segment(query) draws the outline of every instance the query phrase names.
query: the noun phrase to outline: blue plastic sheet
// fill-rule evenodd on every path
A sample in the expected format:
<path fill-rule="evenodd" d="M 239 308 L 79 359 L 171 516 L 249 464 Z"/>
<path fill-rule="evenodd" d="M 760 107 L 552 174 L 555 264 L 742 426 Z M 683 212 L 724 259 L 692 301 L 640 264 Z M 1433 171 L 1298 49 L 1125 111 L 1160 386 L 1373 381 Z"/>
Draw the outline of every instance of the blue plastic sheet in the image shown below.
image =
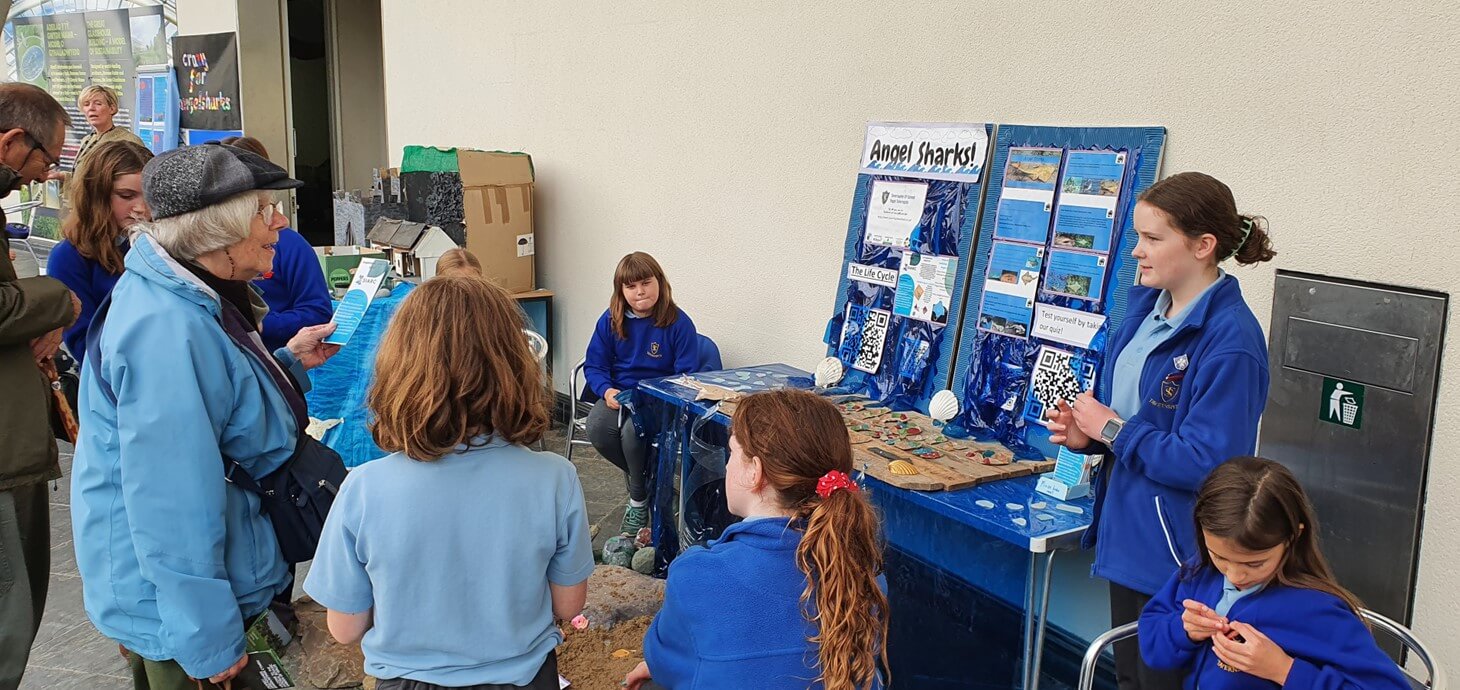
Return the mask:
<path fill-rule="evenodd" d="M 847 324 L 848 305 L 891 311 L 897 289 L 846 279 L 845 266 L 854 263 L 899 270 L 904 250 L 862 243 L 868 200 L 874 180 L 906 181 L 911 178 L 862 174 L 858 179 L 844 252 L 844 268 L 834 314 L 829 321 L 824 338 L 829 348 L 827 355 L 841 358 L 848 371 L 840 389 L 861 393 L 899 410 L 926 409 L 929 398 L 946 384 L 952 364 L 953 346 L 961 316 L 957 311 L 967 273 L 967 254 L 972 243 L 982 192 L 980 184 L 927 179 L 929 187 L 921 220 L 911 242 L 914 252 L 958 258 L 952 304 L 956 306 L 944 325 L 892 315 L 884 342 L 881 363 L 875 375 L 850 368 L 851 358 L 840 346 L 848 334 L 854 339 L 861 329 L 858 323 Z"/>
<path fill-rule="evenodd" d="M 977 315 L 983 297 L 983 274 L 987 271 L 996 213 L 985 212 L 978 244 L 973 251 L 973 263 L 954 378 L 955 390 L 961 394 L 962 411 L 945 430 L 951 436 L 970 436 L 984 440 L 996 440 L 1013 450 L 1018 457 L 1030 459 L 1055 455 L 1042 426 L 1035 425 L 1025 415 L 1028 381 L 1041 343 L 1071 352 L 1100 371 L 1109 335 L 1123 319 L 1130 286 L 1135 282 L 1135 263 L 1130 254 L 1137 239 L 1132 229 L 1132 214 L 1136 197 L 1156 180 L 1165 136 L 1164 128 L 1081 128 L 999 125 L 993 162 L 988 177 L 987 209 L 997 209 L 1002 190 L 1004 171 L 1011 147 L 1061 147 L 1071 150 L 1126 150 L 1132 159 L 1126 168 L 1114 232 L 1117 242 L 1112 243 L 1108 278 L 1100 302 L 1040 292 L 1038 302 L 1080 311 L 1105 314 L 1108 320 L 1086 350 L 1065 344 L 991 334 L 977 329 Z M 1106 381 L 1097 377 L 1096 395 L 1106 400 Z"/>
<path fill-rule="evenodd" d="M 386 455 L 375 443 L 368 428 L 369 414 L 366 405 L 366 398 L 373 376 L 376 354 L 382 337 L 391 317 L 414 285 L 403 282 L 396 286 L 389 296 L 376 298 L 369 306 L 363 319 L 347 344 L 326 363 L 310 372 L 312 388 L 306 397 L 311 416 L 322 420 L 339 419 L 345 420 L 327 432 L 322 441 L 340 454 L 346 466 L 352 468 Z"/>

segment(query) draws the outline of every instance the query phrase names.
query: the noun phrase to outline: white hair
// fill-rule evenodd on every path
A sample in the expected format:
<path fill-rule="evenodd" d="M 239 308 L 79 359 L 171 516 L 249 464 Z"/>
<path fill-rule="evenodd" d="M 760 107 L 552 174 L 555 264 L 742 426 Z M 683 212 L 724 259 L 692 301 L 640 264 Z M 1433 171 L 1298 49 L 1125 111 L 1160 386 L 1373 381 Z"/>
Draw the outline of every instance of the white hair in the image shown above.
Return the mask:
<path fill-rule="evenodd" d="M 253 216 L 259 214 L 259 193 L 254 190 L 235 195 L 225 200 L 198 210 L 145 223 L 138 224 L 138 229 L 152 237 L 173 257 L 190 262 L 202 255 L 229 247 L 242 241 L 248 237 Z"/>

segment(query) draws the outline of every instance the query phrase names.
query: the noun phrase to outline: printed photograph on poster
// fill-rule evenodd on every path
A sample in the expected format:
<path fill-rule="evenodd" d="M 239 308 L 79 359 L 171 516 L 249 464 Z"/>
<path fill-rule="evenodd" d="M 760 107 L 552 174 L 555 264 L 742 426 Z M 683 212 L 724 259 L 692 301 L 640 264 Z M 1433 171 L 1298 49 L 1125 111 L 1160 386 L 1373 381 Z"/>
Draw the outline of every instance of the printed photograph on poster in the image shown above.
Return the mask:
<path fill-rule="evenodd" d="M 947 324 L 957 267 L 957 258 L 904 252 L 900 269 L 893 309 L 893 314 L 939 324 Z"/>
<path fill-rule="evenodd" d="M 1011 148 L 1006 166 L 995 226 L 995 238 L 1044 245 L 1048 240 L 1058 174 L 1063 153 L 1062 149 L 1038 148 Z"/>
<path fill-rule="evenodd" d="M 849 303 L 846 308 L 841 340 L 838 347 L 838 358 L 844 363 L 854 368 L 874 375 L 880 367 L 888 326 L 890 322 L 890 311 Z"/>
<path fill-rule="evenodd" d="M 995 240 L 990 253 L 990 260 L 986 274 L 978 322 L 979 329 L 1003 335 L 1024 338 L 1029 334 L 1044 255 L 1044 247 Z"/>
<path fill-rule="evenodd" d="M 907 249 L 912 248 L 914 235 L 921 220 L 928 190 L 928 184 L 923 182 L 898 182 L 874 179 L 869 197 L 864 236 L 864 244 L 879 245 Z"/>
<path fill-rule="evenodd" d="M 1054 247 L 1108 253 L 1110 249 L 1117 205 L 1120 194 L 1127 156 L 1124 151 L 1069 151 L 1066 157 L 1054 222 Z"/>
<path fill-rule="evenodd" d="M 1101 301 L 1108 260 L 1107 256 L 1059 249 L 1050 249 L 1043 288 L 1048 293 L 1096 301 Z"/>
<path fill-rule="evenodd" d="M 1093 359 L 1077 355 L 1072 352 L 1041 345 L 1031 374 L 1024 413 L 1026 419 L 1044 426 L 1048 426 L 1047 410 L 1059 401 L 1071 401 L 1082 392 L 1092 389 L 1095 385 L 1096 369 Z"/>

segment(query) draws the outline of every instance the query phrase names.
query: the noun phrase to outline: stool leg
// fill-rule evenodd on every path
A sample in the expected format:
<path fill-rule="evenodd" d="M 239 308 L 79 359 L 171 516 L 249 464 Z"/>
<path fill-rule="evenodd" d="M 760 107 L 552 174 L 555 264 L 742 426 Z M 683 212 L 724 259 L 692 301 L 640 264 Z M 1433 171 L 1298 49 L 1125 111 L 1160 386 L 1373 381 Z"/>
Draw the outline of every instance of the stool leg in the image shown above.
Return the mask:
<path fill-rule="evenodd" d="M 22 241 L 22 242 L 31 255 L 36 264 L 38 273 L 44 273 L 41 270 L 41 263 L 38 256 L 28 238 Z"/>

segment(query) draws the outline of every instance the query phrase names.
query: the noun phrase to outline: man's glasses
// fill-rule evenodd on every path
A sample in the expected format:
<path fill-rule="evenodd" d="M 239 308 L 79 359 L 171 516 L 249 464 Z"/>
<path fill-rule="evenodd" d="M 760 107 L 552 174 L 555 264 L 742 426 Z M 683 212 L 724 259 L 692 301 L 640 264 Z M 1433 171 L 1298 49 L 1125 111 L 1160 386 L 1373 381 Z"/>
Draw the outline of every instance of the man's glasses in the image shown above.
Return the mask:
<path fill-rule="evenodd" d="M 32 152 L 38 151 L 42 154 L 43 160 L 46 164 L 45 170 L 48 171 L 54 170 L 60 166 L 60 161 L 52 157 L 42 144 L 31 134 L 27 131 L 22 130 L 22 133 L 30 144 Z"/>

